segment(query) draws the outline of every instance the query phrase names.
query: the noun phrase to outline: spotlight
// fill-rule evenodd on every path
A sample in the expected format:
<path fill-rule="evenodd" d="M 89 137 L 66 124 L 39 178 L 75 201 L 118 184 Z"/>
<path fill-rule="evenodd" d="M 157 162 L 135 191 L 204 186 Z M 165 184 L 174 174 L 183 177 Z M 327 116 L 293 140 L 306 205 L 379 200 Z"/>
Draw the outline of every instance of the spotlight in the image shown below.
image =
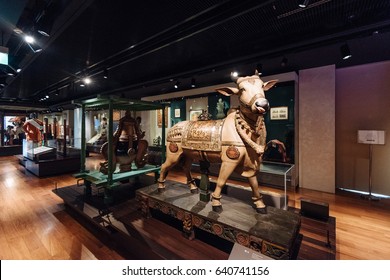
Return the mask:
<path fill-rule="evenodd" d="M 298 6 L 301 8 L 306 8 L 309 4 L 310 1 L 308 0 L 303 0 L 302 2 L 301 0 Z"/>
<path fill-rule="evenodd" d="M 281 62 L 281 66 L 284 67 L 287 65 L 288 61 L 289 60 L 285 57 L 284 56 Z"/>
<path fill-rule="evenodd" d="M 231 73 L 231 77 L 236 78 L 238 77 L 238 72 L 235 71 Z"/>
<path fill-rule="evenodd" d="M 106 79 L 108 78 L 108 70 L 106 67 L 103 72 L 103 78 Z"/>
<path fill-rule="evenodd" d="M 13 71 L 11 72 L 7 72 L 7 75 L 11 76 L 15 76 L 16 75 L 22 71 L 22 69 L 17 67 L 16 69 L 9 64 L 8 63 L 8 67 Z"/>
<path fill-rule="evenodd" d="M 91 83 L 92 81 L 89 77 L 85 77 L 84 79 L 83 77 L 83 81 L 85 85 L 87 85 Z"/>
<path fill-rule="evenodd" d="M 178 80 L 174 86 L 175 90 L 176 89 L 179 87 L 180 83 Z"/>
<path fill-rule="evenodd" d="M 195 78 L 192 78 L 191 81 L 191 87 L 194 88 L 196 87 L 195 82 Z"/>
<path fill-rule="evenodd" d="M 259 75 L 261 75 L 263 70 L 263 65 L 264 64 L 261 63 L 257 64 L 256 69 Z"/>
<path fill-rule="evenodd" d="M 349 48 L 348 44 L 345 44 L 340 47 L 340 49 L 341 55 L 343 60 L 349 59 L 352 56 Z"/>
<path fill-rule="evenodd" d="M 24 38 L 25 42 L 29 44 L 31 44 L 35 42 L 34 36 L 33 38 L 31 35 L 26 35 Z"/>

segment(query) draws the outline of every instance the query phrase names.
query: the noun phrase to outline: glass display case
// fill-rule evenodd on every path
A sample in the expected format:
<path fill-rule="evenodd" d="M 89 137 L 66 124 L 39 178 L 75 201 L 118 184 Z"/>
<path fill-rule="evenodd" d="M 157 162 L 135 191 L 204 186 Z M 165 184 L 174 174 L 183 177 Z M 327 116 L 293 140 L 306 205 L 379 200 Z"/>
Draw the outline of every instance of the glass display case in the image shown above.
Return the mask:
<path fill-rule="evenodd" d="M 47 146 L 43 145 L 44 142 L 37 142 L 31 141 L 24 139 L 23 142 L 23 156 L 28 159 L 36 162 L 42 160 L 48 159 L 52 159 L 56 157 L 56 151 L 55 147 Z"/>
<path fill-rule="evenodd" d="M 27 170 L 39 177 L 63 174 L 79 170 L 80 166 L 81 149 L 75 148 L 75 143 L 81 140 L 72 138 L 66 141 L 63 139 L 54 139 L 38 142 L 24 140 L 23 145 L 23 149 L 24 165 Z"/>
<path fill-rule="evenodd" d="M 75 146 L 82 141 L 78 138 L 67 138 L 66 140 L 62 138 L 58 138 L 56 139 L 48 140 L 46 146 L 49 147 L 56 149 L 57 156 L 68 157 L 80 157 L 81 153 L 80 149 Z"/>

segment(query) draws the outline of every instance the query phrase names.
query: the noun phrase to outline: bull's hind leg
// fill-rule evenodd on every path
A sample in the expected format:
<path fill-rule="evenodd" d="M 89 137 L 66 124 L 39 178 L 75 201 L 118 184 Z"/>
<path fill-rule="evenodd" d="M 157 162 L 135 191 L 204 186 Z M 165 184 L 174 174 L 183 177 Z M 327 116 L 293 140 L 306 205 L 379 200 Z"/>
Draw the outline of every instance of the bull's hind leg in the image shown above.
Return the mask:
<path fill-rule="evenodd" d="M 253 206 L 256 210 L 258 213 L 265 214 L 267 213 L 266 205 L 264 203 L 262 199 L 262 195 L 260 194 L 257 177 L 256 175 L 249 178 L 248 179 L 250 185 L 252 190 L 252 200 L 254 204 Z"/>
<path fill-rule="evenodd" d="M 191 158 L 187 157 L 186 156 L 185 162 L 183 167 L 187 178 L 187 185 L 189 186 L 191 193 L 198 193 L 198 188 L 195 183 L 195 179 L 192 177 L 191 170 L 191 166 L 193 161 Z"/>
<path fill-rule="evenodd" d="M 167 157 L 165 162 L 162 164 L 160 172 L 160 176 L 158 180 L 158 191 L 160 192 L 164 192 L 165 190 L 165 181 L 168 171 L 178 163 L 180 159 L 180 157 L 182 153 L 167 153 Z"/>
<path fill-rule="evenodd" d="M 222 190 L 227 180 L 237 166 L 237 163 L 227 162 L 222 162 L 219 175 L 215 189 L 211 196 L 212 207 L 213 211 L 218 212 L 218 213 L 222 212 L 222 205 L 220 201 L 222 196 L 221 195 Z"/>

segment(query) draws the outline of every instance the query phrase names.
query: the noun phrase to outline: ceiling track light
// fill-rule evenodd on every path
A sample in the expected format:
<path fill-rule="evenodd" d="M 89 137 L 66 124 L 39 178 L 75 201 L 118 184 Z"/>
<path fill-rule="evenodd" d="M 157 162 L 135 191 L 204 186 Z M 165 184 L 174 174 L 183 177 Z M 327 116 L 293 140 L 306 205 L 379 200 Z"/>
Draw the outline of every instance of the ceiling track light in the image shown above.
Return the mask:
<path fill-rule="evenodd" d="M 256 67 L 256 69 L 258 73 L 258 75 L 262 75 L 263 68 L 263 64 L 262 63 L 258 63 Z"/>
<path fill-rule="evenodd" d="M 27 44 L 34 53 L 38 53 L 42 51 L 42 48 L 40 48 L 34 49 L 31 44 L 27 43 Z"/>
<path fill-rule="evenodd" d="M 85 87 L 87 85 L 91 84 L 92 82 L 91 78 L 87 76 L 86 76 L 80 79 L 80 87 Z"/>
<path fill-rule="evenodd" d="M 108 70 L 106 67 L 103 71 L 103 77 L 104 79 L 108 79 Z"/>
<path fill-rule="evenodd" d="M 92 81 L 89 77 L 85 77 L 83 80 L 86 85 L 90 84 Z"/>
<path fill-rule="evenodd" d="M 191 87 L 194 88 L 196 87 L 195 78 L 192 78 L 191 81 Z"/>
<path fill-rule="evenodd" d="M 20 68 L 16 68 L 16 69 L 12 66 L 9 64 L 8 63 L 8 67 L 14 72 L 7 72 L 7 75 L 11 76 L 15 76 L 21 72 L 23 70 Z"/>
<path fill-rule="evenodd" d="M 42 30 L 38 30 L 37 32 L 42 35 L 46 37 L 50 37 L 50 35 L 46 32 Z"/>
<path fill-rule="evenodd" d="M 33 36 L 29 35 L 25 35 L 24 38 L 24 39 L 27 44 L 31 44 L 35 42 L 35 38 Z"/>
<path fill-rule="evenodd" d="M 231 71 L 231 77 L 232 79 L 236 79 L 238 76 L 238 72 L 237 71 L 233 71 L 232 73 Z"/>
<path fill-rule="evenodd" d="M 302 2 L 301 0 L 298 6 L 301 8 L 305 8 L 309 5 L 310 1 L 311 0 L 303 0 Z"/>
<path fill-rule="evenodd" d="M 341 55 L 343 60 L 346 60 L 353 56 L 352 55 L 350 51 L 349 47 L 347 43 L 343 44 L 340 48 Z"/>
<path fill-rule="evenodd" d="M 180 83 L 181 82 L 177 81 L 174 86 L 175 89 L 178 89 L 180 84 Z"/>

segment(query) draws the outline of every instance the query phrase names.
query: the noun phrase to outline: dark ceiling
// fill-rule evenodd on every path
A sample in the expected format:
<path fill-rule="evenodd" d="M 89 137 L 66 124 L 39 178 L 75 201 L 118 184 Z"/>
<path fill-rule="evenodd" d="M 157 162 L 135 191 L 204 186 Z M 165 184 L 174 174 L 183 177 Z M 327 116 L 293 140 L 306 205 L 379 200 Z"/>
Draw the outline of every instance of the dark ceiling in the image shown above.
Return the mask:
<path fill-rule="evenodd" d="M 55 109 L 70 103 L 74 99 L 114 94 L 133 99 L 175 91 L 173 86 L 178 80 L 181 90 L 190 88 L 191 79 L 195 79 L 197 87 L 229 82 L 229 72 L 236 69 L 245 74 L 251 74 L 260 63 L 263 67 L 262 76 L 333 64 L 338 68 L 390 59 L 390 0 L 311 0 L 306 8 L 298 8 L 299 0 L 239 1 L 193 0 L 146 0 L 140 1 L 114 0 L 26 0 L 14 1 L 0 0 L 0 30 L 2 34 L 0 45 L 9 48 L 9 67 L 2 66 L 0 73 L 0 108 L 7 109 L 13 106 L 19 106 Z M 353 56 L 347 60 L 341 60 L 340 47 L 347 42 Z M 23 34 L 33 34 L 37 39 L 36 43 L 28 45 L 23 38 Z M 84 76 L 91 76 L 92 83 L 84 87 L 79 86 Z M 284 56 L 288 61 L 283 67 L 281 61 Z M 41 35 L 44 29 L 50 36 Z M 103 78 L 106 68 L 108 79 Z M 15 72 L 20 67 L 21 73 Z"/>

